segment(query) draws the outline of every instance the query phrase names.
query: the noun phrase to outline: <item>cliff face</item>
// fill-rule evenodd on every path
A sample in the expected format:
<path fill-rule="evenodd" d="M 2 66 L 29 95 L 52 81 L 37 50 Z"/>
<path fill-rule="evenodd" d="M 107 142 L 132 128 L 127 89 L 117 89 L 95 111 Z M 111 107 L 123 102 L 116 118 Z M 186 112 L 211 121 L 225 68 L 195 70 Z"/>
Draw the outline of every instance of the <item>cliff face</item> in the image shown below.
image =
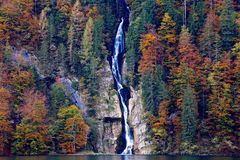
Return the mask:
<path fill-rule="evenodd" d="M 97 116 L 98 122 L 98 130 L 99 134 L 98 139 L 98 151 L 104 153 L 115 153 L 115 149 L 117 146 L 116 141 L 119 136 L 121 133 L 122 128 L 121 119 L 121 109 L 120 107 L 117 93 L 114 88 L 114 82 L 112 74 L 109 63 L 106 60 L 103 67 L 100 71 L 101 76 L 100 83 L 100 90 L 101 92 L 98 104 L 99 105 L 95 107 L 96 109 Z"/>
<path fill-rule="evenodd" d="M 100 71 L 101 75 L 100 86 L 101 95 L 97 106 L 95 107 L 97 111 L 98 127 L 99 136 L 98 137 L 98 151 L 104 153 L 116 153 L 117 142 L 116 142 L 122 131 L 122 125 L 121 121 L 122 119 L 122 115 L 118 96 L 117 92 L 114 88 L 114 81 L 109 63 L 106 61 L 103 66 L 103 67 Z M 147 154 L 152 152 L 151 144 L 148 140 L 147 128 L 146 123 L 145 116 L 145 112 L 142 104 L 141 95 L 141 90 L 134 90 L 131 86 L 130 88 L 131 97 L 129 100 L 129 123 L 134 133 L 134 152 L 140 154 Z M 123 70 L 123 77 L 126 72 L 126 64 L 124 61 Z"/>
<path fill-rule="evenodd" d="M 140 154 L 150 154 L 152 151 L 153 150 L 151 142 L 147 139 L 149 139 L 149 137 L 147 129 L 147 125 L 145 116 L 145 112 L 142 104 L 141 95 L 141 89 L 136 91 L 131 86 L 131 97 L 129 101 L 129 118 L 130 124 L 133 129 L 134 137 L 134 149 L 135 153 Z"/>
<path fill-rule="evenodd" d="M 102 69 L 100 71 L 101 75 L 100 86 L 101 95 L 97 106 L 95 107 L 97 111 L 98 127 L 99 136 L 98 137 L 98 151 L 104 153 L 116 153 L 117 142 L 116 142 L 122 131 L 122 122 L 121 124 L 122 116 L 121 109 L 119 104 L 119 100 L 117 92 L 114 88 L 114 82 L 110 66 L 108 62 L 105 62 Z M 152 152 L 152 145 L 149 140 L 149 136 L 147 132 L 147 126 L 145 116 L 145 112 L 142 104 L 141 95 L 142 90 L 134 90 L 131 86 L 130 89 L 131 97 L 129 100 L 129 123 L 134 133 L 134 152 L 137 154 L 148 154 Z M 123 65 L 123 77 L 126 70 L 127 65 Z"/>

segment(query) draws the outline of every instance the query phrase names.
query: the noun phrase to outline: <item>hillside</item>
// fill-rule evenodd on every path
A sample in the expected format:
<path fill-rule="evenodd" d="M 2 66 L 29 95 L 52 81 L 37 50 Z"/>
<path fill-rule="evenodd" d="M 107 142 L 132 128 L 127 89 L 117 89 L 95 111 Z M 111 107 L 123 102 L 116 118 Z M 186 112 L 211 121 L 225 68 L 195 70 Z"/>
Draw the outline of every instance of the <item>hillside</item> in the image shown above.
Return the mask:
<path fill-rule="evenodd" d="M 98 153 L 150 154 L 154 153 L 167 154 L 214 154 L 239 155 L 240 151 L 240 1 L 234 0 L 82 0 L 0 0 L 0 155 L 33 155 L 63 153 L 75 153 L 86 150 Z"/>

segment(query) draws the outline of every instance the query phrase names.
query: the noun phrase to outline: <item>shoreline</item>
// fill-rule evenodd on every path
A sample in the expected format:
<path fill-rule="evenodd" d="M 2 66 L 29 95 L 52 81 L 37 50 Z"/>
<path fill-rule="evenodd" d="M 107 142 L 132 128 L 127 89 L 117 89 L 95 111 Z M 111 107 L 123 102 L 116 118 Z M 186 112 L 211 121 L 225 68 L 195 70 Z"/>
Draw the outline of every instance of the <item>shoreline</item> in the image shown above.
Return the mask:
<path fill-rule="evenodd" d="M 58 154 L 60 153 L 49 154 L 31 155 L 0 155 L 0 157 L 29 157 L 40 156 L 38 157 L 45 156 L 184 156 L 201 157 L 233 157 L 240 158 L 240 154 L 184 154 L 176 153 L 158 154 L 141 154 L 125 155 L 110 153 L 96 153 L 90 152 L 88 153 L 84 153 L 66 154 Z"/>

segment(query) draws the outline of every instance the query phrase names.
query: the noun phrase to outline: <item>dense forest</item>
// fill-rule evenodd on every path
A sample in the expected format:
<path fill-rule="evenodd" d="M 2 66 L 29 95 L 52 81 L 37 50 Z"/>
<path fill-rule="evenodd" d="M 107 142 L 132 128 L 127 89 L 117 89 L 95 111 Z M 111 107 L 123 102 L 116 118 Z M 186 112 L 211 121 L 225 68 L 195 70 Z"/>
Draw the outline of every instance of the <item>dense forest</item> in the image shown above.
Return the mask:
<path fill-rule="evenodd" d="M 0 0 L 0 155 L 30 155 L 56 153 L 74 153 L 85 150 L 96 152 L 102 152 L 99 148 L 99 115 L 102 103 L 107 103 L 110 109 L 118 107 L 111 98 L 116 94 L 114 80 L 110 80 L 109 99 L 103 100 L 103 93 L 104 74 L 109 64 L 114 46 L 114 40 L 118 25 L 124 15 L 123 1 L 109 0 Z M 125 86 L 131 90 L 140 91 L 140 100 L 144 109 L 144 120 L 147 125 L 147 140 L 151 146 L 151 153 L 222 154 L 239 154 L 240 150 L 240 0 L 125 0 L 131 10 L 129 26 L 125 26 L 126 47 L 123 59 L 123 73 Z M 117 141 L 116 153 L 123 143 Z M 110 121 L 108 117 L 104 122 Z"/>

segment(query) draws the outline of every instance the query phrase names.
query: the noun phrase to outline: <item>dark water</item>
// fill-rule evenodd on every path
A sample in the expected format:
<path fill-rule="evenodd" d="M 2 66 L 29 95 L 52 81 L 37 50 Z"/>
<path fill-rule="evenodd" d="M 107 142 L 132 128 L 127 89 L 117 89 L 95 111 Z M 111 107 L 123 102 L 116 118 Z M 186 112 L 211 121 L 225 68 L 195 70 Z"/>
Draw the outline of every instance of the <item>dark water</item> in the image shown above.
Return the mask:
<path fill-rule="evenodd" d="M 22 156 L 14 157 L 0 157 L 0 160 L 240 160 L 240 157 L 221 157 L 211 156 L 213 157 L 207 156 L 198 157 L 192 156 L 136 156 L 138 155 L 130 156 L 110 156 L 104 155 L 84 156 L 79 155 L 67 156 L 61 155 L 59 156 L 38 156 L 26 157 Z"/>

